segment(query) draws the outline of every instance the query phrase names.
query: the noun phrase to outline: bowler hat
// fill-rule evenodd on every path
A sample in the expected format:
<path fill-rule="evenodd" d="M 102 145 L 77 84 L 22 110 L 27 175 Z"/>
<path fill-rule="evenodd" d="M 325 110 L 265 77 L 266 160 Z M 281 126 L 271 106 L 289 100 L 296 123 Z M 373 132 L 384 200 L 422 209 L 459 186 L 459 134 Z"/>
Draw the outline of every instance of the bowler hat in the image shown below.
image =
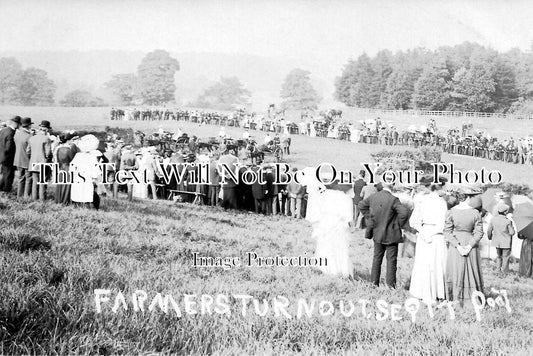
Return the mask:
<path fill-rule="evenodd" d="M 16 123 L 20 125 L 21 123 L 21 117 L 19 116 L 13 116 L 15 117 L 11 118 L 11 121 Z"/>
<path fill-rule="evenodd" d="M 45 120 L 43 120 L 39 126 L 42 127 L 49 129 L 51 129 L 51 126 L 49 121 Z"/>
<path fill-rule="evenodd" d="M 28 117 L 24 117 L 26 118 L 22 118 L 20 124 L 21 122 L 22 127 L 27 127 L 33 124 L 32 119 Z"/>

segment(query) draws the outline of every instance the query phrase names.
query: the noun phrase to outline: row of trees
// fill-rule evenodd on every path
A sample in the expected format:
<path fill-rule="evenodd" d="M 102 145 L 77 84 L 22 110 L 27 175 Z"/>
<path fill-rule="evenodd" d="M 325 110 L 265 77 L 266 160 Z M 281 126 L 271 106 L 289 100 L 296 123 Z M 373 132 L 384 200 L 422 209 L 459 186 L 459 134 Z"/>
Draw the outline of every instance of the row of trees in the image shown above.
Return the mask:
<path fill-rule="evenodd" d="M 54 105 L 55 101 L 55 96 L 57 87 L 53 80 L 49 79 L 46 71 L 32 67 L 24 69 L 20 63 L 13 57 L 7 57 L 5 58 L 0 58 L 0 105 L 44 106 Z M 66 106 L 101 106 L 105 105 L 103 100 L 84 90 L 75 90 L 65 95 L 65 97 L 59 104 Z"/>
<path fill-rule="evenodd" d="M 50 79 L 45 71 L 34 67 L 23 69 L 21 64 L 14 57 L 7 57 L 5 58 L 0 58 L 0 104 L 14 104 L 30 106 L 41 105 L 50 105 L 54 103 L 54 99 L 56 88 L 55 83 Z"/>
<path fill-rule="evenodd" d="M 365 53 L 355 60 L 351 60 L 344 66 L 341 76 L 335 80 L 335 98 L 349 106 L 369 108 L 446 110 L 459 111 L 502 112 L 517 111 L 526 106 L 533 98 L 533 54 L 514 49 L 505 53 L 501 53 L 474 43 L 465 43 L 452 47 L 442 47 L 434 51 L 419 49 L 398 52 L 394 54 L 387 50 L 380 51 L 372 58 Z"/>
<path fill-rule="evenodd" d="M 175 100 L 175 89 L 174 76 L 179 67 L 178 61 L 170 56 L 167 51 L 157 50 L 146 55 L 137 69 L 137 73 L 117 74 L 104 86 L 118 95 L 123 104 L 128 105 L 132 104 L 134 100 L 138 98 L 144 103 L 150 105 L 157 105 Z M 0 105 L 9 104 L 31 106 L 44 106 L 53 105 L 57 87 L 53 80 L 49 79 L 46 71 L 36 68 L 23 69 L 20 63 L 15 58 L 0 58 Z M 89 106 L 102 106 L 106 105 L 105 101 L 86 90 L 75 90 L 68 93 L 59 103 L 64 106 L 82 107 Z"/>
<path fill-rule="evenodd" d="M 533 54 L 516 49 L 503 53 L 472 43 L 465 43 L 452 47 L 442 47 L 434 51 L 419 49 L 398 52 L 394 54 L 387 50 L 380 51 L 373 57 L 364 54 L 346 64 L 340 77 L 335 79 L 335 98 L 349 106 L 368 108 L 441 110 L 493 112 L 511 112 L 530 113 L 533 109 Z M 147 53 L 137 68 L 136 73 L 116 74 L 103 86 L 116 94 L 122 105 L 142 104 L 159 105 L 175 101 L 175 74 L 180 68 L 179 62 L 163 49 Z M 0 58 L 0 104 L 39 105 L 53 105 L 56 86 L 43 70 L 35 68 L 24 69 L 15 58 Z M 198 107 L 227 110 L 250 105 L 251 92 L 235 77 L 222 77 L 220 81 L 208 87 L 191 105 Z M 282 100 L 281 107 L 285 109 L 316 109 L 321 98 L 311 84 L 310 72 L 297 68 L 288 73 L 281 87 L 280 96 Z M 100 106 L 106 104 L 101 99 L 84 90 L 77 90 L 67 94 L 60 104 L 67 106 Z"/>
<path fill-rule="evenodd" d="M 150 105 L 158 105 L 170 102 L 175 100 L 175 92 L 176 88 L 174 78 L 175 74 L 180 68 L 179 62 L 170 56 L 169 52 L 162 50 L 156 50 L 147 54 L 143 59 L 137 69 L 137 73 L 127 73 L 114 75 L 104 86 L 118 96 L 124 105 L 130 105 L 137 101 Z"/>
<path fill-rule="evenodd" d="M 131 105 L 140 101 L 145 104 L 157 105 L 175 101 L 175 90 L 174 75 L 180 68 L 177 60 L 171 57 L 167 51 L 157 50 L 146 55 L 137 69 L 137 73 L 116 74 L 104 86 L 118 96 L 123 105 Z M 189 104 L 194 107 L 224 110 L 229 110 L 239 107 L 245 107 L 250 105 L 251 92 L 243 85 L 236 76 L 223 77 L 216 83 L 206 88 L 198 98 Z M 316 108 L 318 103 L 321 99 L 310 83 L 310 72 L 299 69 L 294 69 L 287 76 L 282 86 L 281 97 L 284 100 L 281 107 L 289 109 L 301 109 Z"/>
<path fill-rule="evenodd" d="M 205 89 L 205 91 L 193 102 L 189 105 L 200 108 L 206 108 L 224 110 L 230 110 L 236 107 L 245 107 L 250 105 L 250 91 L 244 87 L 237 77 L 222 77 L 220 81 Z M 311 84 L 310 77 L 310 72 L 298 68 L 292 70 L 286 77 L 282 85 L 280 97 L 281 95 L 282 100 L 281 109 L 316 109 L 321 98 Z"/>

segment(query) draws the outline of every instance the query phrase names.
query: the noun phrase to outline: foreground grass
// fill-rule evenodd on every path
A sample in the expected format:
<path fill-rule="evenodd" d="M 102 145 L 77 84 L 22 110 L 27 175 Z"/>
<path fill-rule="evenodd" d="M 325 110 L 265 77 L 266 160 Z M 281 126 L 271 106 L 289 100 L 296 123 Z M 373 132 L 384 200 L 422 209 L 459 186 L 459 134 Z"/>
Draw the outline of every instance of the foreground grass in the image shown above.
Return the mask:
<path fill-rule="evenodd" d="M 227 354 L 354 353 L 443 354 L 529 354 L 533 347 L 533 281 L 519 278 L 514 273 L 505 278 L 499 277 L 489 262 L 484 261 L 484 274 L 487 291 L 492 287 L 507 290 L 513 311 L 510 315 L 503 308 L 483 311 L 481 322 L 476 322 L 472 308 L 458 309 L 456 319 L 451 321 L 446 312 L 438 312 L 432 320 L 423 309 L 413 324 L 404 313 L 402 321 L 365 319 L 357 313 L 350 317 L 340 315 L 337 308 L 334 315 L 286 319 L 269 312 L 265 318 L 257 316 L 251 307 L 247 316 L 240 315 L 240 302 L 231 299 L 232 315 L 166 315 L 159 311 L 134 312 L 128 295 L 141 288 L 149 294 L 148 304 L 156 292 L 173 295 L 180 305 L 182 294 L 246 294 L 269 301 L 282 294 L 294 302 L 299 298 L 337 301 L 363 298 L 373 302 L 383 299 L 390 303 L 403 304 L 408 295 L 404 289 L 392 290 L 385 287 L 373 288 L 367 279 L 371 262 L 371 248 L 359 233 L 353 235 L 351 251 L 357 276 L 352 280 L 324 276 L 317 270 L 305 268 L 235 268 L 230 270 L 195 268 L 191 266 L 191 253 L 195 251 L 212 256 L 241 256 L 248 250 L 264 256 L 313 254 L 314 246 L 307 223 L 280 217 L 263 217 L 251 214 L 163 202 L 133 202 L 104 200 L 102 210 L 96 211 L 56 205 L 52 203 L 23 203 L 0 199 L 0 354 L 65 354 L 69 353 L 102 354 L 158 353 Z M 102 314 L 95 313 L 94 290 L 98 288 L 112 289 L 111 302 L 104 305 Z M 402 258 L 399 262 L 399 286 L 407 282 L 412 261 Z M 111 311 L 113 299 L 119 290 L 127 296 L 128 310 Z"/>

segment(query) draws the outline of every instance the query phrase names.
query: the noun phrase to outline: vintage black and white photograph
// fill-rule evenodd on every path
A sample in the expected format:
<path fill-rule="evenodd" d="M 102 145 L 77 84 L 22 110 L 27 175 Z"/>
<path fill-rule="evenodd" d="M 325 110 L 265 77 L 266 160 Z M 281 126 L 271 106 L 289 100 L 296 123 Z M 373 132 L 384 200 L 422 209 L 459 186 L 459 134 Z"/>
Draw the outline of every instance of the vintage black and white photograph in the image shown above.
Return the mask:
<path fill-rule="evenodd" d="M 532 355 L 533 348 L 533 3 L 525 0 L 404 0 L 0 0 L 0 355 Z"/>

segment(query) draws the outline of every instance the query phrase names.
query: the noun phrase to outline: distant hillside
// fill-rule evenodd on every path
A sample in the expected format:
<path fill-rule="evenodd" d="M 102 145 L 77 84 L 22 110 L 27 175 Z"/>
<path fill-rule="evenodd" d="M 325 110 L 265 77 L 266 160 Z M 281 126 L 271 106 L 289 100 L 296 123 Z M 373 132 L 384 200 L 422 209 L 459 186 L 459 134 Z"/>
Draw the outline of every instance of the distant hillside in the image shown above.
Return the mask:
<path fill-rule="evenodd" d="M 295 60 L 235 54 L 213 53 L 171 53 L 180 62 L 181 70 L 176 74 L 177 98 L 179 103 L 187 103 L 197 97 L 203 89 L 217 81 L 222 76 L 237 76 L 252 93 L 253 108 L 262 109 L 270 103 L 280 103 L 279 93 L 283 79 L 292 68 L 299 67 L 311 71 L 314 86 L 324 99 L 324 104 L 331 103 L 333 88 L 333 80 L 340 68 L 331 68 L 324 71 L 321 67 L 310 60 L 309 63 L 299 63 Z M 103 83 L 110 79 L 113 74 L 135 72 L 138 65 L 144 56 L 145 52 L 135 51 L 94 50 L 90 51 L 67 51 L 63 52 L 53 51 L 18 52 L 0 51 L 0 57 L 14 56 L 25 67 L 31 66 L 45 69 L 58 86 L 56 98 L 60 99 L 69 91 L 76 89 L 86 89 L 102 97 L 108 101 L 112 101 L 112 97 L 102 89 Z"/>

